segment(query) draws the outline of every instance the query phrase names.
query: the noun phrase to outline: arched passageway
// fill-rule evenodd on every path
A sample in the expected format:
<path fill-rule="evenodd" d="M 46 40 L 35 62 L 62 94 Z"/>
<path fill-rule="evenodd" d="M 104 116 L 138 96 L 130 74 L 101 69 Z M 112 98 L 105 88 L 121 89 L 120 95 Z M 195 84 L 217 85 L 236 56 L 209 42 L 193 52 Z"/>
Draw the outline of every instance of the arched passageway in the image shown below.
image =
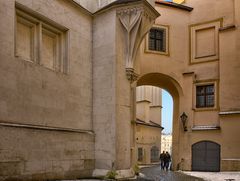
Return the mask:
<path fill-rule="evenodd" d="M 182 89 L 177 81 L 171 77 L 167 75 L 159 73 L 151 73 L 141 76 L 137 82 L 137 86 L 149 85 L 161 88 L 166 90 L 169 92 L 173 99 L 173 128 L 172 137 L 173 135 L 172 142 L 172 159 L 173 169 L 176 169 L 179 161 L 179 133 L 180 129 L 179 118 L 179 103 L 180 95 L 182 95 Z"/>

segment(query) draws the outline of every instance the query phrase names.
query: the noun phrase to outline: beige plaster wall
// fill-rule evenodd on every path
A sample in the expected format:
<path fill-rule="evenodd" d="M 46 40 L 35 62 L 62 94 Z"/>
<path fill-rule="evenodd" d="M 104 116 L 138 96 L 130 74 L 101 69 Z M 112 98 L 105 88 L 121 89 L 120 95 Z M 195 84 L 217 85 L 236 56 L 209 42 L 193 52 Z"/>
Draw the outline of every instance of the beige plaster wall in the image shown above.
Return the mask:
<path fill-rule="evenodd" d="M 18 179 L 24 178 L 29 179 L 41 179 L 75 178 L 85 176 L 89 176 L 94 168 L 94 134 L 92 134 L 92 64 L 91 60 L 92 54 L 92 17 L 88 15 L 70 2 L 63 0 L 58 1 L 32 0 L 17 0 L 16 2 L 23 5 L 35 12 L 40 14 L 49 20 L 67 28 L 69 36 L 68 48 L 69 58 L 69 73 L 65 74 L 53 71 L 37 64 L 23 60 L 14 56 L 14 47 L 15 41 L 14 37 L 15 25 L 15 1 L 10 0 L 8 1 L 0 1 L 0 20 L 1 24 L 0 35 L 0 71 L 1 75 L 0 80 L 1 84 L 0 89 L 0 120 L 1 124 L 0 139 L 0 175 L 1 179 L 5 178 L 18 176 Z M 5 122 L 9 123 L 10 127 L 3 126 Z M 22 126 L 28 127 L 28 129 L 22 128 Z"/>
<path fill-rule="evenodd" d="M 161 117 L 162 113 L 162 107 L 160 106 L 150 106 L 150 113 L 149 120 L 150 120 L 160 125 L 162 125 L 162 121 Z"/>
<path fill-rule="evenodd" d="M 162 99 L 162 91 L 160 88 L 152 86 L 140 86 L 136 88 L 136 102 L 137 100 L 136 107 L 136 117 L 141 120 L 147 122 L 151 121 L 150 120 L 161 125 L 161 119 Z"/>
<path fill-rule="evenodd" d="M 138 148 L 143 148 L 143 161 L 141 162 L 138 163 L 140 164 L 150 164 L 151 162 L 151 148 L 154 146 L 158 147 L 160 152 L 161 148 L 161 129 L 137 124 L 136 127 L 136 151 L 138 151 L 137 147 Z M 138 154 L 139 153 L 136 153 L 136 157 Z"/>
<path fill-rule="evenodd" d="M 136 105 L 136 118 L 146 122 L 149 122 L 150 118 L 150 102 L 146 101 L 140 101 L 142 102 L 137 102 Z"/>
<path fill-rule="evenodd" d="M 237 120 L 238 116 L 228 118 L 228 116 L 219 116 L 220 111 L 232 110 L 239 111 L 239 105 L 238 96 L 239 88 L 236 77 L 239 77 L 238 62 L 239 57 L 238 44 L 239 31 L 237 24 L 237 28 L 220 32 L 218 39 L 219 45 L 219 58 L 215 61 L 193 64 L 189 64 L 190 47 L 189 25 L 208 22 L 221 18 L 223 18 L 223 27 L 233 24 L 234 20 L 234 1 L 229 0 L 211 1 L 198 1 L 190 0 L 185 3 L 195 9 L 191 12 L 184 11 L 175 8 L 158 5 L 156 3 L 156 9 L 162 14 L 155 22 L 155 24 L 165 25 L 169 26 L 169 56 L 150 53 L 145 53 L 145 41 L 141 44 L 137 58 L 136 66 L 141 76 L 137 85 L 150 85 L 159 86 L 168 90 L 173 97 L 174 103 L 173 130 L 173 160 L 174 168 L 180 162 L 181 158 L 184 158 L 183 170 L 191 170 L 191 145 L 199 141 L 206 140 L 214 141 L 221 145 L 221 158 L 232 158 L 232 165 L 232 169 L 236 170 L 238 163 L 239 156 L 236 156 L 236 153 L 240 153 L 239 142 L 237 138 L 239 134 L 235 132 L 231 132 L 234 126 L 239 127 Z M 195 84 L 212 81 L 216 83 L 216 108 L 207 110 L 199 110 L 195 109 Z M 192 127 L 200 125 L 213 125 L 220 126 L 221 130 L 213 131 L 192 131 Z M 187 126 L 188 131 L 184 132 L 179 118 L 183 111 L 188 115 Z M 224 170 L 231 170 L 231 160 L 226 161 L 222 160 L 223 165 L 220 169 Z M 237 11 L 235 17 L 236 22 L 238 22 L 239 14 Z M 239 4 L 235 0 L 235 11 Z M 227 122 L 230 118 L 236 122 Z M 233 143 L 235 147 L 231 146 Z M 228 140 L 222 138 L 227 138 Z"/>
<path fill-rule="evenodd" d="M 180 82 L 180 84 L 183 84 L 183 80 L 182 73 L 187 70 L 188 60 L 188 41 L 186 41 L 186 37 L 188 37 L 188 26 L 183 26 L 189 21 L 188 12 L 183 11 L 174 9 L 167 7 L 161 8 L 156 4 L 156 9 L 162 14 L 155 22 L 155 24 L 165 25 L 169 25 L 169 45 L 170 43 L 169 51 L 170 55 L 168 56 L 148 53 L 144 53 L 145 46 L 145 42 L 143 42 L 139 50 L 139 56 L 136 58 L 140 61 L 141 67 L 141 75 L 145 75 L 149 73 L 159 73 L 163 74 L 163 78 L 160 74 L 162 78 L 155 76 L 149 78 L 154 86 L 160 86 L 168 91 L 173 97 L 174 105 L 173 128 L 173 163 L 176 165 L 178 161 L 178 154 L 181 154 L 179 146 L 183 144 L 183 142 L 181 142 L 180 135 L 179 119 L 178 115 L 179 107 L 178 102 L 181 92 L 177 92 L 180 87 L 174 85 L 174 80 L 169 79 L 174 79 Z M 183 22 L 179 22 L 177 18 L 172 18 L 172 16 L 177 16 Z M 172 77 L 170 78 L 164 76 L 166 75 Z M 187 86 L 185 87 L 188 89 L 191 87 Z M 145 81 L 145 83 L 149 83 L 149 81 Z M 190 95 L 189 94 L 183 95 L 185 96 Z M 181 108 L 185 111 L 187 109 Z"/>
<path fill-rule="evenodd" d="M 240 127 L 239 118 L 239 114 L 235 114 L 240 110 L 239 99 L 239 90 L 240 92 L 239 82 L 237 77 L 239 77 L 239 65 L 240 55 L 239 51 L 240 46 L 239 42 L 240 38 L 239 19 L 239 11 L 236 9 L 240 7 L 239 1 L 234 1 L 235 3 L 235 24 L 236 28 L 234 28 L 220 32 L 220 68 L 220 80 L 221 80 L 219 88 L 220 98 L 220 112 L 231 112 L 234 114 L 222 115 L 220 117 L 220 123 L 222 130 L 222 134 L 223 136 L 221 142 L 226 143 L 226 147 L 222 147 L 222 163 L 221 168 L 224 170 L 239 170 L 240 159 L 239 155 L 240 151 L 240 147 L 235 145 L 240 145 L 240 142 L 238 138 L 238 128 Z"/>
<path fill-rule="evenodd" d="M 195 9 L 191 12 L 190 21 L 192 23 L 197 23 L 205 21 L 209 21 L 220 18 L 220 17 L 224 18 L 224 24 L 232 24 L 233 22 L 234 15 L 233 13 L 234 1 L 232 0 L 214 0 L 210 1 L 204 0 L 203 1 L 187 0 L 186 2 L 185 0 L 185 5 L 189 6 L 194 8 Z"/>

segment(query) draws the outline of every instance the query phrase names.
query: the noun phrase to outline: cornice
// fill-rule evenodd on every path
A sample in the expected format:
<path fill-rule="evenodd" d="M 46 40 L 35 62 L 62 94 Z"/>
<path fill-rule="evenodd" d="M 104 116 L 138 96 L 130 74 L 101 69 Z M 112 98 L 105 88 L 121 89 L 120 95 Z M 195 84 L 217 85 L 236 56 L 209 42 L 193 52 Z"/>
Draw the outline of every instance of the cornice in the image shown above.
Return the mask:
<path fill-rule="evenodd" d="M 67 132 L 78 133 L 82 133 L 91 135 L 95 135 L 95 133 L 91 130 L 86 130 L 71 128 L 56 127 L 50 126 L 41 125 L 27 124 L 20 123 L 8 122 L 0 120 L 0 127 L 11 127 L 16 128 L 33 129 L 37 130 L 54 131 Z"/>
<path fill-rule="evenodd" d="M 81 5 L 73 0 L 67 0 L 65 1 L 69 2 L 81 10 L 86 14 L 92 16 L 93 16 L 93 13 L 92 13 Z"/>
<path fill-rule="evenodd" d="M 153 8 L 151 4 L 150 4 L 145 0 L 117 0 L 98 10 L 94 13 L 92 14 L 95 16 L 104 12 L 111 9 L 116 8 L 120 8 L 126 6 L 132 5 L 136 5 L 143 4 L 150 9 L 152 13 L 156 16 L 160 16 L 159 12 Z"/>

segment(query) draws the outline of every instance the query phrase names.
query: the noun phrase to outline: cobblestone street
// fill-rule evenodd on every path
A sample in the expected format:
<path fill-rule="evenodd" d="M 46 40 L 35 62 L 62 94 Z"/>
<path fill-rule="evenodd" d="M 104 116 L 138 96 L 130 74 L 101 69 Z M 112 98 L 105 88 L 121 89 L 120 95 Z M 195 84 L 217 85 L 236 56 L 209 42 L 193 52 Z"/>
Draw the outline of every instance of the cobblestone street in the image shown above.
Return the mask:
<path fill-rule="evenodd" d="M 140 181 L 203 181 L 203 179 L 183 174 L 179 172 L 168 171 L 164 171 L 160 169 L 160 166 L 156 166 L 152 167 L 146 168 L 141 169 L 141 173 L 137 180 Z"/>

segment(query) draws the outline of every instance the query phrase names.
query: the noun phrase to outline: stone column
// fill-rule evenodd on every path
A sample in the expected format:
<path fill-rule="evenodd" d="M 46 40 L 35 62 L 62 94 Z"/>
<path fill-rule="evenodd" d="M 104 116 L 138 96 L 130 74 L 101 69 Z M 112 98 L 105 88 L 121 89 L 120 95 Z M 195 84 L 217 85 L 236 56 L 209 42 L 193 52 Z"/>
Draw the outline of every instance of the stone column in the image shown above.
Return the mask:
<path fill-rule="evenodd" d="M 144 0 L 140 0 L 136 1 L 128 1 L 121 4 L 121 1 L 111 4 L 112 6 L 109 11 L 98 12 L 94 17 L 93 38 L 93 120 L 94 130 L 96 135 L 95 146 L 96 170 L 101 169 L 108 170 L 112 169 L 121 170 L 129 170 L 131 167 L 131 122 L 133 109 L 133 91 L 131 91 L 131 84 L 137 79 L 137 75 L 134 71 L 134 62 L 138 48 L 143 38 L 152 25 L 154 20 L 159 14 Z M 123 172 L 119 172 L 120 177 Z"/>

